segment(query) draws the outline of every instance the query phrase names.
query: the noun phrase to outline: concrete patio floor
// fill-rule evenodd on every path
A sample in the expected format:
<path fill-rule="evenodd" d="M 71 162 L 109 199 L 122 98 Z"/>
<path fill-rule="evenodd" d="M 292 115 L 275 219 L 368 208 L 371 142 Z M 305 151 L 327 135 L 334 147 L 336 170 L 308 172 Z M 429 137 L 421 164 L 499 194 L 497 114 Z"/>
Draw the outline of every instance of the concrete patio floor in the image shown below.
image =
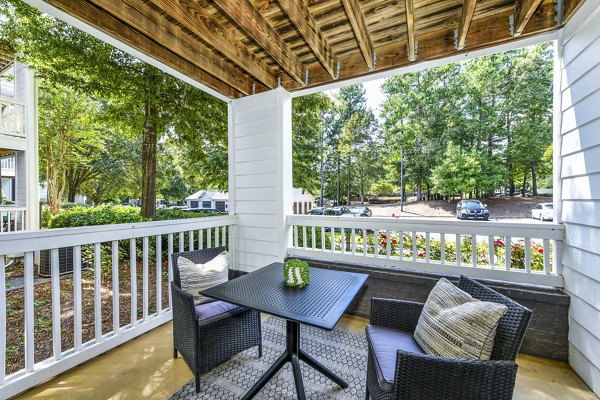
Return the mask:
<path fill-rule="evenodd" d="M 115 400 L 138 399 L 167 399 L 182 386 L 194 377 L 182 358 L 172 359 L 172 324 L 168 323 L 61 375 L 23 394 L 17 399 L 108 399 Z M 526 400 L 548 400 L 552 399 L 571 400 L 599 399 L 567 364 L 525 355 L 520 355 L 517 360 L 519 367 L 514 398 Z M 367 320 L 353 317 L 343 317 L 338 326 L 363 333 Z"/>

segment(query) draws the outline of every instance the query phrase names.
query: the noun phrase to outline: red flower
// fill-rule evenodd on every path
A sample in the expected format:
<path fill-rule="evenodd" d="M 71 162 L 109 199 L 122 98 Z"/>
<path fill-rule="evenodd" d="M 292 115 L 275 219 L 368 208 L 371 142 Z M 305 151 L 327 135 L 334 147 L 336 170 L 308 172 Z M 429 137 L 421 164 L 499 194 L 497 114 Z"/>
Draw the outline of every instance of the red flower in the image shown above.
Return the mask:
<path fill-rule="evenodd" d="M 544 254 L 544 250 L 541 248 L 539 248 L 538 251 L 538 253 L 542 254 L 543 252 Z"/>
<path fill-rule="evenodd" d="M 496 245 L 503 246 L 505 245 L 504 242 L 503 242 L 499 239 L 495 240 L 494 243 Z"/>
<path fill-rule="evenodd" d="M 424 257 L 424 253 L 423 252 L 419 252 L 418 255 L 420 257 Z"/>
<path fill-rule="evenodd" d="M 392 239 L 392 244 L 397 244 L 398 242 L 398 240 L 396 239 Z"/>
<path fill-rule="evenodd" d="M 386 247 L 387 246 L 387 242 L 386 241 L 382 241 L 381 244 L 381 246 Z"/>
<path fill-rule="evenodd" d="M 380 235 L 380 238 L 386 239 L 387 237 L 387 235 L 383 233 L 378 234 Z"/>
<path fill-rule="evenodd" d="M 403 241 L 407 241 L 408 240 L 406 236 L 403 236 Z"/>

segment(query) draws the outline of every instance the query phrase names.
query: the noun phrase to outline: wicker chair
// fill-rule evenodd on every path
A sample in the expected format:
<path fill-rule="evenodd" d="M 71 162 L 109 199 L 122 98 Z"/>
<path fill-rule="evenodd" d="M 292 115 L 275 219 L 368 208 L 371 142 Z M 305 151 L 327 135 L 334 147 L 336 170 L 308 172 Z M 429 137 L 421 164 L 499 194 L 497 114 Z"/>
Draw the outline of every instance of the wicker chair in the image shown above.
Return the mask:
<path fill-rule="evenodd" d="M 196 392 L 200 392 L 200 375 L 211 370 L 239 352 L 254 346 L 258 346 L 258 356 L 262 357 L 262 343 L 260 313 L 255 310 L 251 310 L 224 302 L 218 301 L 195 306 L 193 296 L 181 290 L 181 281 L 177 261 L 179 256 L 185 257 L 196 263 L 206 263 L 226 249 L 223 247 L 176 253 L 172 253 L 174 279 L 171 283 L 172 295 L 173 321 L 174 359 L 180 353 L 195 375 Z M 233 279 L 244 272 L 229 269 L 229 279 Z"/>
<path fill-rule="evenodd" d="M 367 336 L 369 347 L 366 399 L 382 400 L 395 399 L 417 400 L 454 399 L 466 400 L 485 399 L 503 400 L 512 398 L 517 370 L 516 358 L 532 314 L 530 310 L 484 285 L 461 275 L 458 287 L 480 300 L 501 303 L 508 307 L 508 311 L 499 321 L 492 354 L 490 361 L 450 359 L 426 355 L 414 340 L 413 335 L 424 304 L 415 302 L 376 298 L 372 298 L 371 321 L 367 328 Z M 382 350 L 386 351 L 387 346 L 387 360 Z"/>

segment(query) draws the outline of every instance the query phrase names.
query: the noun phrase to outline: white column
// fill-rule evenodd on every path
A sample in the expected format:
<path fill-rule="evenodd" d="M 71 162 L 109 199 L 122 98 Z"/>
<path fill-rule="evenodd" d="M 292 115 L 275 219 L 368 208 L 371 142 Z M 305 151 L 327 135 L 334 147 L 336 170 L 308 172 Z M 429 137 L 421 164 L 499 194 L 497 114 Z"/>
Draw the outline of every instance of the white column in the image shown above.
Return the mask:
<path fill-rule="evenodd" d="M 40 205 L 39 182 L 39 157 L 38 134 L 38 86 L 33 70 L 28 68 L 25 75 L 26 77 L 25 87 L 26 91 L 26 142 L 25 162 L 26 174 L 26 207 L 27 229 L 40 229 Z"/>
<path fill-rule="evenodd" d="M 286 223 L 286 216 L 292 212 L 292 163 L 291 124 L 291 95 L 281 87 L 267 92 L 231 101 L 229 105 L 229 213 L 239 215 L 238 224 L 235 230 L 234 261 L 235 268 L 251 271 L 285 259 L 290 238 L 290 233 Z"/>
<path fill-rule="evenodd" d="M 564 28 L 558 38 L 558 44 L 555 86 L 555 145 L 554 149 L 555 175 L 554 188 L 556 221 L 564 223 L 566 230 L 566 237 L 559 258 L 564 278 L 565 291 L 571 298 L 569 317 L 569 363 L 596 394 L 600 395 L 600 273 L 600 191 L 600 83 L 600 0 L 587 0 Z"/>

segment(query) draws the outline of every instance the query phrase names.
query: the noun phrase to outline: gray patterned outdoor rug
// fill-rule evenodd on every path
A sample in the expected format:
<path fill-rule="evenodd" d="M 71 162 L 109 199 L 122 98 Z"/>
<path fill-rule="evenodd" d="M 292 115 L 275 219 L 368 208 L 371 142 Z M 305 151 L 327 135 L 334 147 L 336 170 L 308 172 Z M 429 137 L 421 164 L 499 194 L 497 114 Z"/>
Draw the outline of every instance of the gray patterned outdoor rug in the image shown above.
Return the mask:
<path fill-rule="evenodd" d="M 301 330 L 301 347 L 325 366 L 340 376 L 349 383 L 349 388 L 343 389 L 301 361 L 302 375 L 307 399 L 327 400 L 331 399 L 348 400 L 363 399 L 365 392 L 367 357 L 367 344 L 364 334 L 349 331 L 345 329 L 337 328 L 330 332 L 302 325 Z M 197 395 L 193 379 L 174 394 L 171 400 L 190 399 L 232 400 L 241 398 L 276 360 L 285 349 L 285 320 L 275 317 L 271 317 L 262 323 L 263 345 L 263 357 L 258 359 L 256 348 L 248 349 L 201 377 L 201 392 Z M 291 366 L 288 362 L 262 390 L 254 399 L 295 399 L 296 395 Z"/>

